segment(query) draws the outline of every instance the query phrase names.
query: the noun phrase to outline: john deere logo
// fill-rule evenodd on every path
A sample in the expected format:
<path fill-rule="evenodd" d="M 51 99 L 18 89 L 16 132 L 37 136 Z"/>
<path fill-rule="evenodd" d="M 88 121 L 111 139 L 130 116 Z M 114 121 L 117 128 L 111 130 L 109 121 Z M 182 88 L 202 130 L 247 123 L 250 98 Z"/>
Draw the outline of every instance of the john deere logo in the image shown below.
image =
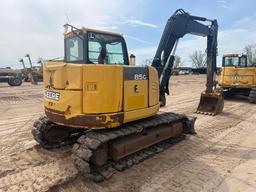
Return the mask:
<path fill-rule="evenodd" d="M 139 87 L 140 86 L 136 85 L 134 87 L 134 92 L 137 93 L 139 92 Z"/>

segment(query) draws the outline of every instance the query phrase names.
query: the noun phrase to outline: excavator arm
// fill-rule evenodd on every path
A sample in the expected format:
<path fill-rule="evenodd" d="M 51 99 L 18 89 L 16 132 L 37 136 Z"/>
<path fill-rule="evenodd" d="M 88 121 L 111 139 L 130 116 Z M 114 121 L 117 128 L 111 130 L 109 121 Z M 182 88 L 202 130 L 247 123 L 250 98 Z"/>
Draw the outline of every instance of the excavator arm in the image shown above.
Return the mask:
<path fill-rule="evenodd" d="M 199 36 L 207 37 L 207 77 L 206 90 L 202 94 L 201 101 L 203 96 L 205 98 L 203 102 L 198 106 L 207 104 L 206 108 L 210 108 L 205 111 L 210 113 L 217 110 L 212 109 L 219 107 L 217 106 L 215 107 L 211 104 L 216 105 L 214 99 L 210 99 L 211 101 L 207 102 L 207 96 L 211 97 L 215 97 L 213 88 L 216 69 L 217 46 L 217 42 L 218 26 L 217 20 L 210 20 L 203 17 L 193 16 L 186 12 L 182 9 L 178 9 L 168 20 L 156 52 L 154 59 L 153 58 L 152 66 L 156 68 L 160 82 L 160 102 L 163 107 L 165 104 L 165 94 L 169 94 L 169 82 L 173 65 L 175 58 L 175 53 L 178 43 L 179 39 L 187 34 L 191 34 Z M 217 103 L 224 103 L 221 101 L 221 94 L 216 94 Z M 204 24 L 201 22 L 209 22 L 209 24 Z M 223 104 L 222 107 L 219 108 L 223 108 Z M 216 111 L 220 111 L 219 109 Z"/>

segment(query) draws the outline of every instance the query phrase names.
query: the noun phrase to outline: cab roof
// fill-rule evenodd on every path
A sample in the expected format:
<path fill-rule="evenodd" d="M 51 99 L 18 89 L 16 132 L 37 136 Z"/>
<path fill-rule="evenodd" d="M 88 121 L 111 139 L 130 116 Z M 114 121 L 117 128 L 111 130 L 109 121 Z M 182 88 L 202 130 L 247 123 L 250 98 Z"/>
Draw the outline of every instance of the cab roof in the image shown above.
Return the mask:
<path fill-rule="evenodd" d="M 241 55 L 237 54 L 224 54 L 223 57 L 239 57 Z"/>
<path fill-rule="evenodd" d="M 247 57 L 247 55 L 245 54 L 224 54 L 223 57 Z"/>
<path fill-rule="evenodd" d="M 121 33 L 107 31 L 98 29 L 88 28 L 82 27 L 82 28 L 71 31 L 64 33 L 64 38 L 66 38 L 73 37 L 74 35 L 73 31 L 74 32 L 78 34 L 90 32 L 93 32 L 105 34 L 117 36 L 119 36 L 123 37 L 123 34 Z"/>

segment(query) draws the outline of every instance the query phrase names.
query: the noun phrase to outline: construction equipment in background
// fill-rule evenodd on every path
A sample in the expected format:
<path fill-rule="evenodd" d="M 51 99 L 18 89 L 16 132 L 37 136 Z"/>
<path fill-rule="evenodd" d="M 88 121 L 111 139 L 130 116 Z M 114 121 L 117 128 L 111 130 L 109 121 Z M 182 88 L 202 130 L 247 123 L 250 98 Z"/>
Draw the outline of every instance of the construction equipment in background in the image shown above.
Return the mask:
<path fill-rule="evenodd" d="M 17 70 L 9 68 L 0 68 L 0 82 L 6 82 L 11 86 L 20 86 L 22 83 L 22 74 L 21 70 Z"/>
<path fill-rule="evenodd" d="M 36 80 L 36 79 L 33 74 L 33 67 L 30 56 L 31 55 L 27 54 L 24 56 L 28 58 L 31 70 L 30 69 L 28 75 L 29 73 L 29 79 L 30 79 L 32 84 L 35 85 L 39 84 L 38 83 Z"/>
<path fill-rule="evenodd" d="M 38 83 L 36 82 L 42 82 L 43 80 L 43 63 L 41 59 L 39 59 L 38 64 L 39 62 L 40 66 L 33 66 L 29 55 L 28 53 L 26 56 L 26 58 L 27 56 L 30 64 L 30 67 L 26 67 L 23 59 L 20 59 L 19 62 L 21 62 L 23 67 L 22 72 L 24 76 L 24 81 L 27 82 L 32 82 L 32 79 L 35 85 L 36 84 Z M 32 78 L 33 76 L 33 79 Z"/>
<path fill-rule="evenodd" d="M 35 122 L 32 132 L 35 140 L 42 146 L 49 149 L 67 144 L 74 143 L 73 150 L 73 157 L 76 168 L 86 177 L 99 181 L 109 178 L 115 170 L 121 171 L 165 149 L 184 138 L 184 134 L 195 133 L 194 128 L 195 118 L 170 112 L 159 112 L 159 108 L 166 105 L 166 94 L 169 94 L 169 82 L 173 65 L 175 52 L 180 38 L 189 33 L 208 37 L 207 51 L 208 57 L 208 64 L 207 89 L 202 99 L 201 107 L 204 111 L 206 102 L 209 106 L 209 98 L 217 97 L 213 91 L 213 74 L 215 69 L 217 38 L 217 21 L 190 15 L 180 8 L 169 18 L 165 28 L 151 66 L 130 66 L 125 40 L 121 34 L 85 28 L 79 29 L 68 24 L 64 26 L 72 30 L 65 33 L 65 60 L 49 61 L 44 64 L 45 112 L 46 116 Z M 211 26 L 202 24 L 203 21 L 209 21 Z"/>
<path fill-rule="evenodd" d="M 256 65 L 254 64 L 249 64 L 247 60 L 247 55 L 231 54 L 226 54 L 224 55 L 223 56 L 222 63 L 222 67 L 221 71 L 219 75 L 219 81 L 218 83 L 221 88 L 226 96 L 235 95 L 243 95 L 247 97 L 248 97 L 248 101 L 252 103 L 256 103 Z"/>
<path fill-rule="evenodd" d="M 25 82 L 31 82 L 31 78 L 30 80 L 31 76 L 30 74 L 29 76 L 29 71 L 26 67 L 23 59 L 21 59 L 23 58 L 19 59 L 19 61 L 22 65 L 23 69 L 21 70 L 23 75 L 23 78 Z"/>

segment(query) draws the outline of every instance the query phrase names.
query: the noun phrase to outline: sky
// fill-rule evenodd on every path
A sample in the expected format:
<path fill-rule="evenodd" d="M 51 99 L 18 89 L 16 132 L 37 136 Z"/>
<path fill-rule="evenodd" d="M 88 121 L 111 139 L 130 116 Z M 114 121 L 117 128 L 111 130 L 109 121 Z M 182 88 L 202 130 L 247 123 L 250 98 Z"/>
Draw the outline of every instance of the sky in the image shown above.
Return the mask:
<path fill-rule="evenodd" d="M 256 14 L 255 10 L 256 4 L 256 0 L 212 0 L 210 1 L 202 0 L 115 0 L 35 0 L 1 0 L 0 3 L 1 10 L 0 15 L 0 67 L 22 68 L 18 60 L 24 58 L 25 54 L 29 53 L 33 63 L 36 63 L 39 57 L 47 59 L 63 57 L 64 53 L 63 40 L 64 24 L 68 22 L 77 27 L 89 27 L 122 33 L 126 40 L 129 54 L 136 54 L 136 64 L 140 64 L 147 59 L 153 58 L 167 20 L 173 13 L 176 9 L 181 8 L 193 15 L 205 17 L 212 19 L 217 19 L 219 24 L 218 45 L 218 65 L 220 66 L 221 58 L 224 53 L 242 53 L 245 46 L 249 44 L 256 43 Z M 176 54 L 180 56 L 185 66 L 192 66 L 189 57 L 194 51 L 198 50 L 205 51 L 206 47 L 206 38 L 191 35 L 187 35 L 179 41 L 179 43 Z M 28 60 L 25 58 L 26 65 L 28 66 Z"/>

